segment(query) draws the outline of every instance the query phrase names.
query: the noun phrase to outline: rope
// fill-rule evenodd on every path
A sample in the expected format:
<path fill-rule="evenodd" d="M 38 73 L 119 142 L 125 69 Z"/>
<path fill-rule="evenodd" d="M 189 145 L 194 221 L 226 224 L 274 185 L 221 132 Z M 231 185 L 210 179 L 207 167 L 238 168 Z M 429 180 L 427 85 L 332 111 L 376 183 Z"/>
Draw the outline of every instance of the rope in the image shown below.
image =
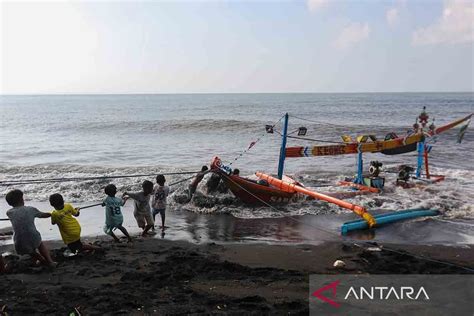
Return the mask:
<path fill-rule="evenodd" d="M 251 195 L 258 200 L 268 207 L 275 211 L 281 211 L 277 209 L 277 208 L 266 202 L 262 199 L 256 195 L 249 191 L 231 178 L 225 174 L 222 174 L 226 177 L 236 185 L 240 188 L 246 192 Z M 308 224 L 297 220 L 291 217 L 288 217 L 292 220 L 296 220 L 294 221 L 300 222 L 311 227 L 315 228 L 332 235 L 336 235 L 336 234 L 330 231 L 325 230 L 325 229 Z M 339 237 L 339 235 L 336 236 Z"/>
<path fill-rule="evenodd" d="M 169 186 L 173 186 L 178 184 L 189 180 L 194 178 L 195 177 L 193 174 L 193 176 L 186 178 L 182 180 L 177 181 L 170 184 L 169 185 Z M 204 173 L 206 174 L 211 171 L 209 171 L 209 170 Z"/>
<path fill-rule="evenodd" d="M 145 174 L 123 175 L 112 176 L 84 177 L 58 178 L 36 179 L 9 180 L 0 181 L 0 186 L 22 185 L 27 184 L 55 183 L 59 182 L 80 181 L 100 180 L 111 179 L 127 178 L 142 177 L 147 177 L 155 175 L 159 173 L 154 173 L 150 174 Z M 195 174 L 199 172 L 193 171 L 187 172 L 178 172 L 160 173 L 163 175 L 176 175 L 191 174 Z"/>
<path fill-rule="evenodd" d="M 338 144 L 343 144 L 345 145 L 347 143 L 335 141 L 331 141 L 316 139 L 303 137 L 295 136 L 291 136 L 289 135 L 286 137 L 291 138 L 305 140 L 319 142 L 325 143 Z"/>
<path fill-rule="evenodd" d="M 77 207 L 81 210 L 97 206 L 102 205 L 102 201 L 101 203 L 92 204 L 92 205 L 83 206 Z"/>
<path fill-rule="evenodd" d="M 266 130 L 264 133 L 257 138 L 255 142 L 251 143 L 251 146 L 239 153 L 228 165 L 230 166 L 241 157 L 245 154 L 259 142 L 267 133 Z M 272 129 L 273 128 L 285 117 L 283 115 L 279 120 L 272 125 Z"/>
<path fill-rule="evenodd" d="M 104 203 L 101 202 L 99 203 L 83 206 L 82 206 L 77 207 L 81 210 L 94 207 L 96 206 L 100 206 Z M 187 181 L 195 177 L 194 176 L 190 177 L 184 179 L 170 184 L 169 186 L 172 186 L 181 183 L 185 181 Z M 8 221 L 11 219 L 7 218 L 0 218 L 0 221 Z"/>
<path fill-rule="evenodd" d="M 424 260 L 429 261 L 440 264 L 443 264 L 447 266 L 452 266 L 458 268 L 463 269 L 470 272 L 474 272 L 474 269 L 459 265 L 453 263 L 430 258 L 406 252 L 403 252 L 384 246 L 382 250 L 385 250 L 403 255 L 405 255 Z M 325 229 L 318 226 L 312 225 L 294 218 L 292 217 L 288 217 L 289 219 L 299 223 L 319 230 L 333 236 L 340 237 L 340 235 L 333 232 Z M 267 206 L 276 211 L 280 211 L 274 207 L 243 187 L 239 184 L 226 175 L 225 175 L 228 179 L 238 186 L 246 192 L 254 197 Z M 351 242 L 351 244 L 358 247 L 363 248 L 363 247 L 357 244 L 358 243 Z M 373 246 L 371 242 L 361 242 L 367 245 Z"/>
<path fill-rule="evenodd" d="M 319 124 L 323 124 L 327 125 L 338 126 L 337 124 L 332 124 L 325 122 L 317 121 L 313 120 L 300 117 L 293 115 L 290 116 L 293 118 L 300 119 L 300 120 L 309 122 Z"/>
<path fill-rule="evenodd" d="M 474 272 L 474 269 L 449 262 L 428 258 L 423 256 L 405 252 L 396 250 L 392 248 L 388 248 L 385 246 L 383 246 L 382 250 L 384 250 L 402 255 L 407 255 L 416 258 L 436 263 L 443 264 L 448 266 L 452 266 L 458 268 L 464 269 L 471 272 Z M 352 244 L 363 249 L 365 248 L 355 243 Z M 365 243 L 370 244 L 370 241 Z"/>

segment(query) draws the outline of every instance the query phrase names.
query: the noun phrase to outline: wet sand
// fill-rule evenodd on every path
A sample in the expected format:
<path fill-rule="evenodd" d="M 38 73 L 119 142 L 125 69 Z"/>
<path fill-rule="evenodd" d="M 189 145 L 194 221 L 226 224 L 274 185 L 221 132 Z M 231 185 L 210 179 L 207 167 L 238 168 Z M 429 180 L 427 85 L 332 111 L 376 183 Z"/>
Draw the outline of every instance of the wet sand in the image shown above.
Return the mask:
<path fill-rule="evenodd" d="M 59 264 L 54 271 L 31 266 L 30 260 L 7 254 L 6 260 L 13 269 L 7 274 L 0 276 L 0 309 L 13 314 L 45 313 L 63 315 L 73 312 L 89 315 L 117 314 L 132 315 L 157 314 L 204 314 L 224 312 L 232 314 L 308 314 L 308 285 L 309 275 L 314 273 L 327 274 L 351 273 L 388 274 L 425 273 L 433 274 L 474 273 L 459 267 L 406 256 L 405 251 L 433 259 L 446 261 L 474 269 L 474 252 L 472 246 L 454 247 L 450 246 L 384 245 L 398 252 L 375 248 L 371 245 L 356 246 L 350 243 L 328 242 L 318 245 L 273 245 L 258 243 L 194 243 L 151 238 L 136 238 L 133 244 L 117 244 L 103 238 L 87 238 L 87 240 L 103 247 L 105 251 L 68 257 L 63 255 L 65 249 L 60 242 L 47 242 Z M 333 262 L 339 259 L 346 263 L 345 268 L 333 268 Z M 1 252 L 11 251 L 11 246 L 2 246 Z"/>
<path fill-rule="evenodd" d="M 254 219 L 240 219 L 227 214 L 198 214 L 178 209 L 167 213 L 167 229 L 165 235 L 158 234 L 154 237 L 141 238 L 131 215 L 131 208 L 124 208 L 125 225 L 134 237 L 134 244 L 116 244 L 101 232 L 103 221 L 103 208 L 84 209 L 79 219 L 83 229 L 83 240 L 100 245 L 105 251 L 67 257 L 57 229 L 46 220 L 37 219 L 36 224 L 59 265 L 54 271 L 32 266 L 28 258 L 15 256 L 11 242 L 11 229 L 7 222 L 0 222 L 0 249 L 12 269 L 9 273 L 0 276 L 0 309 L 12 314 L 54 314 L 63 315 L 73 313 L 85 315 L 121 314 L 126 315 L 162 314 L 207 314 L 224 312 L 230 314 L 308 314 L 309 274 L 402 274 L 413 273 L 446 274 L 474 273 L 474 244 L 469 242 L 471 237 L 463 226 L 459 231 L 451 230 L 431 219 L 405 222 L 371 232 L 342 237 L 338 233 L 340 223 L 353 218 L 352 214 L 332 216 L 301 216 Z M 50 208 L 43 202 L 30 203 L 44 211 Z M 341 268 L 333 267 L 334 260 L 342 260 L 346 265 Z"/>
<path fill-rule="evenodd" d="M 313 215 L 291 216 L 284 217 L 284 211 L 281 216 L 270 218 L 238 218 L 228 214 L 201 214 L 185 210 L 186 205 L 180 209 L 172 208 L 166 212 L 166 225 L 171 228 L 166 231 L 165 240 L 184 240 L 196 243 L 219 242 L 254 242 L 296 244 L 310 244 L 317 245 L 324 242 L 345 240 L 360 241 L 369 240 L 382 243 L 433 245 L 441 244 L 448 245 L 474 244 L 474 226 L 472 221 L 451 221 L 438 218 L 425 218 L 397 223 L 371 231 L 359 232 L 344 237 L 340 236 L 340 228 L 343 223 L 358 218 L 352 213 Z M 97 237 L 103 236 L 104 212 L 103 207 L 93 207 L 82 211 L 78 219 L 82 227 L 82 236 Z M 57 240 L 61 238 L 57 227 L 51 225 L 49 219 L 37 219 L 35 223 L 42 236 L 43 240 Z M 124 208 L 124 225 L 130 233 L 139 233 L 133 214 L 132 204 L 128 203 Z M 46 202 L 30 202 L 26 204 L 34 206 L 43 211 L 51 211 L 51 206 Z M 0 218 L 6 217 L 5 212 L 9 207 L 2 198 L 0 202 Z M 10 225 L 8 221 L 0 222 L 0 229 L 8 229 Z M 11 243 L 11 239 L 0 240 L 0 244 Z M 81 206 L 94 203 L 93 202 L 72 204 L 76 206 Z"/>

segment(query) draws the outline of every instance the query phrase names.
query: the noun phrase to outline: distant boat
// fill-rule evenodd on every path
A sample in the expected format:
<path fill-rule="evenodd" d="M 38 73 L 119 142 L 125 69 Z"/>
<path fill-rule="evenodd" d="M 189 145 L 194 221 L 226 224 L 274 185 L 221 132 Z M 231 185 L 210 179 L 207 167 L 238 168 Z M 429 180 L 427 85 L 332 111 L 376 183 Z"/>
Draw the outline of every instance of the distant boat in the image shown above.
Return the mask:
<path fill-rule="evenodd" d="M 285 158 L 355 154 L 366 152 L 374 153 L 379 152 L 389 155 L 395 155 L 417 150 L 417 144 L 425 141 L 425 139 L 439 134 L 468 121 L 473 114 L 437 128 L 433 124 L 429 126 L 429 130 L 425 131 L 416 124 L 413 128 L 417 131 L 404 137 L 398 137 L 394 132 L 387 135 L 385 140 L 376 140 L 375 136 L 370 135 L 359 137 L 356 142 L 351 140 L 337 145 L 321 145 L 310 147 L 286 147 L 286 137 L 292 137 L 287 135 L 288 121 L 288 114 L 286 114 L 283 127 L 282 138 L 278 170 L 278 179 L 282 180 L 287 183 L 303 187 L 303 185 L 283 174 Z M 265 180 L 254 180 L 236 175 L 227 167 L 222 164 L 219 158 L 215 157 L 211 165 L 211 170 L 221 175 L 222 179 L 231 192 L 244 203 L 252 205 L 260 205 L 280 203 L 287 203 L 301 199 L 301 195 L 296 190 L 290 191 L 281 189 Z M 357 190 L 349 192 L 325 193 L 325 195 L 340 198 L 352 197 L 356 195 L 373 193 L 380 191 L 363 184 L 351 183 L 351 186 Z M 425 127 L 428 117 L 425 111 L 418 117 Z M 341 185 L 348 185 L 343 180 Z M 351 137 L 345 137 L 346 141 Z"/>
<path fill-rule="evenodd" d="M 353 141 L 335 145 L 320 145 L 309 147 L 290 147 L 286 148 L 286 157 L 291 158 L 317 156 L 327 156 L 363 153 L 373 153 L 380 152 L 386 155 L 396 155 L 416 151 L 417 149 L 417 143 L 423 141 L 427 138 L 440 134 L 469 120 L 473 114 L 470 115 L 437 128 L 434 128 L 426 132 L 420 131 L 404 137 L 400 137 L 393 133 L 388 134 L 384 140 L 376 140 L 375 137 L 367 137 L 362 141 Z"/>

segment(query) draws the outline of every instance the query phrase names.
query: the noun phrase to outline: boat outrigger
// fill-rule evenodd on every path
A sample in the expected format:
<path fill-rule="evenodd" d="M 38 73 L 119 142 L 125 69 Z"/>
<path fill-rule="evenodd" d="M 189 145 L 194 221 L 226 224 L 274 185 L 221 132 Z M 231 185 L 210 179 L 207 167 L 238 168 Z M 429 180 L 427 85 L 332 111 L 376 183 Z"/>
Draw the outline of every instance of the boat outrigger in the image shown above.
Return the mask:
<path fill-rule="evenodd" d="M 384 140 L 379 140 L 373 135 L 358 136 L 354 142 L 350 136 L 342 136 L 344 143 L 333 145 L 321 145 L 310 147 L 286 147 L 288 135 L 288 112 L 284 117 L 281 146 L 278 167 L 278 176 L 274 177 L 257 171 L 256 176 L 261 180 L 257 181 L 241 177 L 240 175 L 233 173 L 231 168 L 222 164 L 219 158 L 215 157 L 211 165 L 211 170 L 220 174 L 223 180 L 236 197 L 248 204 L 259 204 L 286 203 L 294 201 L 305 195 L 309 197 L 331 203 L 350 210 L 359 215 L 363 219 L 343 224 L 340 233 L 345 234 L 353 230 L 372 228 L 397 221 L 424 216 L 433 216 L 438 214 L 437 210 L 426 209 L 406 210 L 396 211 L 372 216 L 366 208 L 347 202 L 332 194 L 327 194 L 316 192 L 305 187 L 293 179 L 283 174 L 285 159 L 289 158 L 354 154 L 358 154 L 357 174 L 355 178 L 340 182 L 339 185 L 352 187 L 352 195 L 358 194 L 377 193 L 383 189 L 385 181 L 380 175 L 382 164 L 372 160 L 368 175 L 363 175 L 363 153 L 380 153 L 388 155 L 396 155 L 418 150 L 418 157 L 415 179 L 422 179 L 426 183 L 434 183 L 444 180 L 444 176 L 437 176 L 429 174 L 428 155 L 431 147 L 426 140 L 464 123 L 465 127 L 460 130 L 464 132 L 473 114 L 436 128 L 434 122 L 426 128 L 429 118 L 424 108 L 413 127 L 413 130 L 404 137 L 399 137 L 394 133 L 388 134 Z M 411 187 L 410 179 L 411 173 L 415 169 L 408 166 L 402 166 L 396 184 L 405 187 Z M 305 136 L 307 131 L 306 127 L 299 127 L 298 136 Z M 425 163 L 425 180 L 421 176 L 423 162 Z M 273 133 L 273 126 L 267 125 L 266 129 L 268 133 Z"/>

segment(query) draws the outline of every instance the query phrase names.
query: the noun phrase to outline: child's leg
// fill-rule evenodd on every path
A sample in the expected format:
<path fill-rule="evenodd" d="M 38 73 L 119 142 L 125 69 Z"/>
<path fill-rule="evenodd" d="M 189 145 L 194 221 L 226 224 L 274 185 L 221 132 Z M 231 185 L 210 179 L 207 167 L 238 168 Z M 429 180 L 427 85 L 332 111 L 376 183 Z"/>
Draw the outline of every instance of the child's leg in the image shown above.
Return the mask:
<path fill-rule="evenodd" d="M 161 210 L 160 212 L 162 223 L 162 228 L 164 231 L 165 227 L 165 210 Z"/>
<path fill-rule="evenodd" d="M 154 225 L 147 225 L 143 231 L 142 234 L 142 236 L 146 236 L 149 230 L 153 228 Z"/>
<path fill-rule="evenodd" d="M 112 238 L 113 236 L 114 241 L 116 242 L 120 242 L 120 239 L 114 234 L 112 230 L 111 229 L 109 234 Z"/>
<path fill-rule="evenodd" d="M 136 215 L 135 216 L 135 217 L 138 227 L 144 230 L 146 226 L 145 221 L 145 219 L 143 215 L 138 214 Z"/>
<path fill-rule="evenodd" d="M 132 240 L 132 239 L 129 234 L 127 230 L 122 226 L 118 226 L 117 228 L 127 237 L 129 242 L 133 241 Z"/>
<path fill-rule="evenodd" d="M 88 251 L 101 250 L 102 248 L 98 246 L 95 246 L 91 244 L 83 244 L 81 251 Z"/>
<path fill-rule="evenodd" d="M 41 255 L 37 252 L 36 251 L 30 254 L 31 258 L 32 261 L 35 266 L 39 263 L 38 262 L 43 265 L 46 265 L 47 263 L 46 259 Z"/>
<path fill-rule="evenodd" d="M 152 213 L 153 219 L 154 224 L 156 221 L 156 215 L 157 215 L 159 211 L 157 209 L 153 209 Z M 155 225 L 153 225 L 152 230 L 154 231 L 155 229 Z"/>
<path fill-rule="evenodd" d="M 146 221 L 146 225 L 142 233 L 142 236 L 146 236 L 149 230 L 154 227 L 154 223 L 153 218 L 151 213 L 147 213 L 149 214 L 144 215 L 144 221 Z"/>
<path fill-rule="evenodd" d="M 34 254 L 38 255 L 38 260 L 45 262 L 48 264 L 52 264 L 55 263 L 52 259 L 50 255 L 49 249 L 45 246 L 43 242 L 42 241 L 38 248 L 39 252 L 39 254 L 37 253 Z M 41 258 L 41 259 L 39 258 L 40 256 Z"/>

